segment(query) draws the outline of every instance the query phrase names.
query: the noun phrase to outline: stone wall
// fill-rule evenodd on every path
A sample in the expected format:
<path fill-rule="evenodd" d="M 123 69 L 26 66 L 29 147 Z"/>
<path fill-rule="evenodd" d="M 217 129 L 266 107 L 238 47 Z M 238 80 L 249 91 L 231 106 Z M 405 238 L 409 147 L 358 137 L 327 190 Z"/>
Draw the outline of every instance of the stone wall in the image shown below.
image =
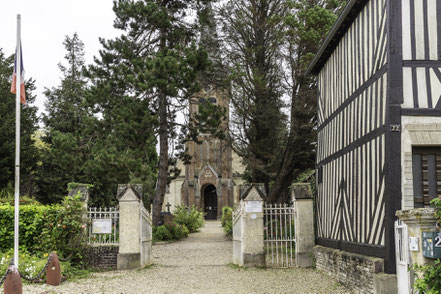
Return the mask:
<path fill-rule="evenodd" d="M 315 246 L 313 250 L 316 261 L 316 265 L 317 269 L 324 271 L 344 285 L 356 293 L 374 293 L 374 275 L 383 271 L 384 263 L 383 259 L 366 256 L 364 255 L 351 253 L 339 250 L 321 246 Z"/>
<path fill-rule="evenodd" d="M 117 258 L 119 247 L 117 246 L 93 246 L 87 248 L 85 255 L 87 264 L 89 268 L 110 269 L 117 269 Z"/>

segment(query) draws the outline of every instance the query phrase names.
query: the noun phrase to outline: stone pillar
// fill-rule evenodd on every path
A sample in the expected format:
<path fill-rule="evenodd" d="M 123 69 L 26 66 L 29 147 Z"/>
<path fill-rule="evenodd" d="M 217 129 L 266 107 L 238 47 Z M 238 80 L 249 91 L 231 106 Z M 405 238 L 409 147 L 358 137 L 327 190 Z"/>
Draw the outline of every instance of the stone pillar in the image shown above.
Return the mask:
<path fill-rule="evenodd" d="M 84 233 L 87 233 L 87 222 L 89 221 L 87 212 L 89 199 L 90 199 L 90 194 L 89 190 L 90 184 L 73 183 L 69 183 L 68 186 L 68 196 L 73 197 L 79 195 L 81 196 L 82 205 L 85 212 L 82 217 L 82 219 L 84 226 Z"/>
<path fill-rule="evenodd" d="M 240 262 L 240 266 L 251 267 L 264 267 L 266 264 L 265 260 L 264 241 L 263 205 L 263 200 L 259 191 L 255 186 L 251 186 L 246 193 L 244 199 L 241 203 L 242 209 L 242 233 L 241 252 L 242 254 Z"/>
<path fill-rule="evenodd" d="M 427 231 L 438 231 L 436 225 L 435 208 L 417 208 L 415 209 L 405 210 L 401 210 L 396 212 L 396 216 L 405 223 L 408 227 L 408 238 L 413 237 L 418 238 L 418 251 L 410 251 L 410 264 L 418 264 L 422 265 L 424 264 L 433 262 L 433 260 L 428 258 L 424 257 L 422 251 L 423 246 L 422 239 L 422 232 Z"/>
<path fill-rule="evenodd" d="M 141 234 L 140 211 L 142 203 L 142 185 L 119 184 L 117 195 L 119 202 L 119 249 L 117 259 L 117 269 L 122 270 L 140 268 L 141 266 L 141 250 L 140 246 Z"/>
<path fill-rule="evenodd" d="M 296 240 L 295 245 L 295 262 L 297 268 L 314 267 L 314 261 L 312 248 L 315 244 L 314 227 L 313 202 L 311 188 L 309 183 L 302 183 L 292 185 L 292 200 L 294 204 L 295 212 L 295 236 Z"/>
<path fill-rule="evenodd" d="M 81 200 L 87 205 L 88 202 L 90 197 L 89 187 L 90 185 L 89 184 L 71 183 L 68 186 L 68 196 L 72 196 L 71 197 L 76 196 L 79 194 L 81 196 Z"/>

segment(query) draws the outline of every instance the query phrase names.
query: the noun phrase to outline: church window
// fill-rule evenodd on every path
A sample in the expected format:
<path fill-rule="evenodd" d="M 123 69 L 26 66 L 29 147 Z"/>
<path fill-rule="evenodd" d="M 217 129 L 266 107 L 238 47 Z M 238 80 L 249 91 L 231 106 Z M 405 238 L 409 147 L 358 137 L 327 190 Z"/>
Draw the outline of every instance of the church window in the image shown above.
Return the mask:
<path fill-rule="evenodd" d="M 208 98 L 208 101 L 213 104 L 216 104 L 217 102 L 216 98 L 215 97 L 212 97 Z"/>

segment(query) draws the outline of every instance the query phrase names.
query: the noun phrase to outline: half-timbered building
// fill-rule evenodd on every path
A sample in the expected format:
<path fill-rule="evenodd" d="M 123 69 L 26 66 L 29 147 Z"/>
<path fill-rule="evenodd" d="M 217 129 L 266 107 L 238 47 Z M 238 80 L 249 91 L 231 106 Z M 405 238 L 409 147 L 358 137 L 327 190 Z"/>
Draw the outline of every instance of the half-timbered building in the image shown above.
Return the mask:
<path fill-rule="evenodd" d="M 395 211 L 428 205 L 430 199 L 441 193 L 441 0 L 350 0 L 307 70 L 317 76 L 318 106 L 317 189 L 317 244 L 350 252 L 383 259 L 385 273 L 394 273 L 396 269 L 394 238 Z"/>

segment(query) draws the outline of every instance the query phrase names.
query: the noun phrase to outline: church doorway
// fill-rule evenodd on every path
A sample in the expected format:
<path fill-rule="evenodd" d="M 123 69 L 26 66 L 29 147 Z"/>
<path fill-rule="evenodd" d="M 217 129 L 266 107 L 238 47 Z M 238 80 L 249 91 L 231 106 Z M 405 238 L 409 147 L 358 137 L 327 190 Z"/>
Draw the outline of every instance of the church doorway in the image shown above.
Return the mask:
<path fill-rule="evenodd" d="M 205 219 L 210 220 L 216 220 L 217 218 L 217 212 L 218 208 L 217 201 L 217 195 L 216 188 L 215 186 L 210 184 L 203 189 L 204 208 L 205 218 Z"/>

